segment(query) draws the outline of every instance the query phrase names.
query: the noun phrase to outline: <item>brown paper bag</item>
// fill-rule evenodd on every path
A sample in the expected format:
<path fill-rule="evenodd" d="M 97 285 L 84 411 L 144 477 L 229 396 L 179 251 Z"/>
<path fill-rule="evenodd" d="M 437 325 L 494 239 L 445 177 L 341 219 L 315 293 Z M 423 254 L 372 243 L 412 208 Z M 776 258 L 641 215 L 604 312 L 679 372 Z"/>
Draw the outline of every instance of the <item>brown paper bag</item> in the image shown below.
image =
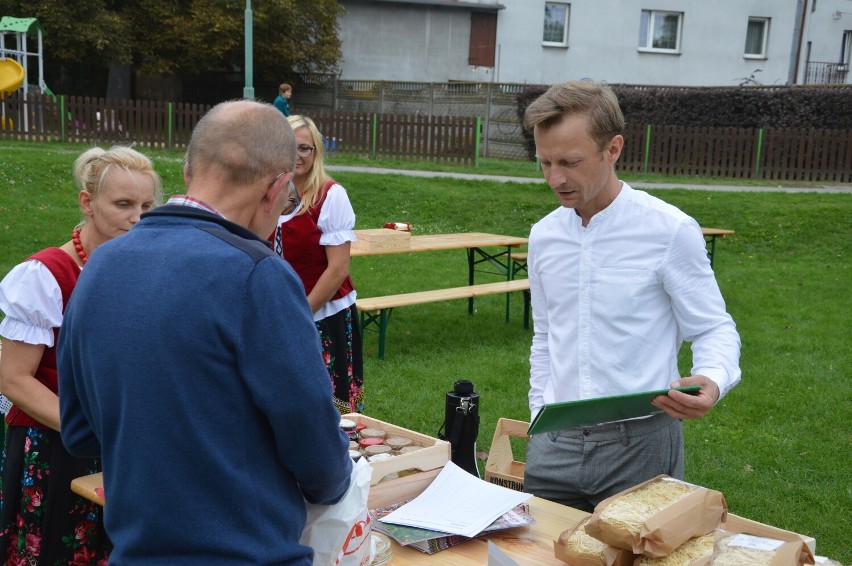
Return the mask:
<path fill-rule="evenodd" d="M 645 556 L 639 556 L 636 558 L 633 566 L 705 566 L 709 564 L 712 556 L 715 544 L 715 537 L 713 532 L 691 539 L 677 548 L 671 553 L 665 557 L 661 558 L 653 558 Z"/>
<path fill-rule="evenodd" d="M 634 553 L 656 558 L 664 557 L 690 539 L 707 534 L 717 528 L 726 517 L 727 509 L 725 499 L 721 492 L 690 484 L 664 475 L 660 475 L 611 497 L 606 499 L 597 505 L 586 527 L 586 533 L 612 546 L 629 550 Z"/>
<path fill-rule="evenodd" d="M 723 531 L 717 531 L 714 551 L 710 564 L 717 566 L 741 566 L 745 564 L 757 566 L 798 566 L 815 564 L 814 558 L 810 550 L 803 541 L 784 541 L 738 533 L 730 533 Z"/>
<path fill-rule="evenodd" d="M 631 566 L 635 557 L 630 551 L 610 546 L 588 535 L 584 529 L 590 517 L 586 517 L 580 521 L 572 528 L 562 532 L 558 540 L 554 541 L 554 553 L 556 558 L 573 566 Z"/>

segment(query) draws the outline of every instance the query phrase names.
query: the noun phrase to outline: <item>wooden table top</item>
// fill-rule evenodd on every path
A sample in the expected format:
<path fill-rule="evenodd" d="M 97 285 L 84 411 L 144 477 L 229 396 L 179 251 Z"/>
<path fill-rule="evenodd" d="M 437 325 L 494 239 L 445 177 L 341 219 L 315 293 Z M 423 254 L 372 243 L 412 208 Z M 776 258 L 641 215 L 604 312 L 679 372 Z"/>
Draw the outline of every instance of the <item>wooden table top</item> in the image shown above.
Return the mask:
<path fill-rule="evenodd" d="M 519 246 L 527 244 L 528 238 L 504 235 L 475 232 L 427 235 L 412 235 L 408 246 L 385 249 L 370 250 L 360 247 L 358 240 L 351 245 L 351 256 L 363 256 L 446 250 L 504 246 Z M 357 237 L 359 230 L 355 230 Z"/>
<path fill-rule="evenodd" d="M 394 541 L 392 545 L 393 556 L 388 565 L 392 566 L 482 566 L 487 564 L 488 540 L 495 544 L 512 559 L 522 566 L 565 566 L 565 563 L 555 557 L 554 543 L 562 532 L 571 528 L 589 514 L 585 512 L 535 497 L 528 500 L 530 513 L 537 522 L 533 525 L 511 529 L 467 541 L 457 546 L 429 555 L 414 549 L 400 546 Z"/>
<path fill-rule="evenodd" d="M 520 564 L 527 566 L 564 566 L 563 562 L 555 558 L 553 543 L 564 530 L 571 528 L 588 513 L 532 496 L 528 501 L 531 516 L 537 520 L 536 524 L 502 531 L 485 537 L 474 539 L 431 555 L 425 554 L 415 549 L 402 547 L 393 540 L 392 545 L 393 558 L 388 565 L 395 566 L 459 566 L 474 565 L 481 566 L 487 564 L 487 544 L 489 540 Z M 103 474 L 99 473 L 73 479 L 72 484 L 72 491 L 100 504 L 105 505 L 102 494 Z"/>
<path fill-rule="evenodd" d="M 734 230 L 714 228 L 702 228 L 703 235 L 708 236 L 719 236 L 724 237 L 725 235 L 729 235 L 735 233 Z"/>

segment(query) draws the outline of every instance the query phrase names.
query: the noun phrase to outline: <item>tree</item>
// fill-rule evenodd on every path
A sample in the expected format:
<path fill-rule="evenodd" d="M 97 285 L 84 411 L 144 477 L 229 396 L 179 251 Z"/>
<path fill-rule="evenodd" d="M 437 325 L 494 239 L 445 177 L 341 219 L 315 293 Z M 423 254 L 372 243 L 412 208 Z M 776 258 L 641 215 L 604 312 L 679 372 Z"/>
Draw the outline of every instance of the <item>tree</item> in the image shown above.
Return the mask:
<path fill-rule="evenodd" d="M 31 0 L 0 0 L 0 14 L 18 17 L 36 17 L 45 33 L 44 48 L 46 61 L 99 68 L 104 72 L 112 65 L 132 65 L 136 71 L 148 74 L 192 75 L 212 70 L 242 70 L 244 62 L 244 2 L 215 0 Z M 338 35 L 338 17 L 343 9 L 336 0 L 256 0 L 252 3 L 253 17 L 253 58 L 255 75 L 262 80 L 273 81 L 296 72 L 333 72 L 340 58 L 340 41 Z"/>

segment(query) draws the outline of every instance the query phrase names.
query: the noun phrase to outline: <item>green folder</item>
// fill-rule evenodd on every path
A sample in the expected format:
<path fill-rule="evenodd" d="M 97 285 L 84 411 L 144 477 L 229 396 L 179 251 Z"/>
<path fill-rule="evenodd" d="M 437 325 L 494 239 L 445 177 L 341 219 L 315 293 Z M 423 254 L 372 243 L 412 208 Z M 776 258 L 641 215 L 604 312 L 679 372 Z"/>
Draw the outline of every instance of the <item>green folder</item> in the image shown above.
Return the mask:
<path fill-rule="evenodd" d="M 662 411 L 651 403 L 654 396 L 667 394 L 669 388 L 652 391 L 575 401 L 546 404 L 535 417 L 528 430 L 528 435 L 604 423 L 651 415 Z M 700 391 L 700 385 L 675 388 L 683 392 L 694 395 Z"/>

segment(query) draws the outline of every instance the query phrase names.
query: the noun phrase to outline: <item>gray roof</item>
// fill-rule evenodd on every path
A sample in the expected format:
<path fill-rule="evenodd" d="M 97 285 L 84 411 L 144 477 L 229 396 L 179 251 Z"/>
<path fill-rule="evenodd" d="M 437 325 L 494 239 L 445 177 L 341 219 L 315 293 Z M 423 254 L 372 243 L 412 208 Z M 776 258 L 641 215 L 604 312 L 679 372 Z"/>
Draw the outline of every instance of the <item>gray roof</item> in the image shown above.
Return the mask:
<path fill-rule="evenodd" d="M 485 0 L 479 1 L 475 0 L 387 0 L 372 0 L 378 2 L 421 5 L 438 6 L 453 8 L 478 9 L 482 10 L 495 11 L 505 9 L 505 6 L 495 1 Z"/>

